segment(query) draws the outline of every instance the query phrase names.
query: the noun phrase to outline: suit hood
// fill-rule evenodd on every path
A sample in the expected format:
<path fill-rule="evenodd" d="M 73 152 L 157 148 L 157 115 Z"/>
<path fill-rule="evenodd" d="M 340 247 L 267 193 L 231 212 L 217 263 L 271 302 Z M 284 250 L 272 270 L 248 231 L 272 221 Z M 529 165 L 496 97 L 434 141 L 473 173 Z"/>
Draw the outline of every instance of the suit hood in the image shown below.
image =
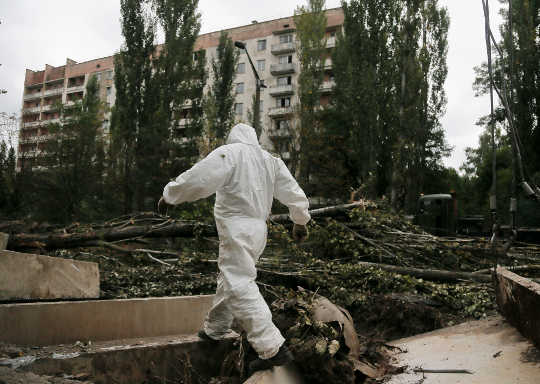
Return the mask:
<path fill-rule="evenodd" d="M 251 145 L 259 146 L 259 144 L 256 133 L 253 127 L 243 123 L 241 123 L 234 126 L 231 130 L 228 136 L 227 140 L 227 144 L 241 143 Z"/>

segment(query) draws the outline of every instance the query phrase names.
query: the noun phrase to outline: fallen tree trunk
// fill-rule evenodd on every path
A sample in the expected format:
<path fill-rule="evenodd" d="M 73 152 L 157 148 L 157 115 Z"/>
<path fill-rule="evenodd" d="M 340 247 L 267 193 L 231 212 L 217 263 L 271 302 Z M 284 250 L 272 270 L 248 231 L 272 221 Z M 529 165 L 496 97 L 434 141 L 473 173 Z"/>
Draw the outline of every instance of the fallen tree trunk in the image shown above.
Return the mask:
<path fill-rule="evenodd" d="M 355 264 L 371 268 L 378 268 L 387 271 L 429 280 L 449 282 L 454 282 L 460 280 L 469 280 L 477 282 L 486 283 L 491 282 L 491 276 L 489 275 L 464 272 L 458 272 L 442 270 L 414 268 L 367 262 L 358 262 Z M 313 275 L 308 273 L 292 272 L 277 272 L 268 270 L 258 269 L 258 275 L 263 279 L 274 279 L 279 281 L 282 285 L 293 288 L 298 285 L 315 289 L 313 281 Z M 338 274 L 338 272 L 330 272 L 330 274 Z"/>
<path fill-rule="evenodd" d="M 167 222 L 167 218 L 163 218 L 163 222 L 152 225 L 128 225 L 131 221 L 124 217 L 122 221 L 126 226 L 95 230 L 94 229 L 83 232 L 70 233 L 12 234 L 9 240 L 8 249 L 13 250 L 18 250 L 32 248 L 54 249 L 59 248 L 71 248 L 85 245 L 91 242 L 99 240 L 109 242 L 130 238 L 143 237 L 194 237 L 196 233 L 205 236 L 217 236 L 217 231 L 215 225 L 207 225 L 195 222 L 181 222 L 175 221 Z M 312 210 L 310 213 L 313 217 L 330 216 L 347 210 L 366 205 L 362 202 L 354 203 Z M 288 214 L 271 215 L 270 220 L 277 223 L 290 221 Z"/>
<path fill-rule="evenodd" d="M 366 207 L 366 202 L 356 202 L 354 203 L 346 204 L 315 209 L 309 211 L 312 218 L 319 217 L 331 217 L 348 211 L 349 210 L 360 207 Z M 271 221 L 277 223 L 286 223 L 290 221 L 289 214 L 277 214 L 269 216 Z"/>
<path fill-rule="evenodd" d="M 431 269 L 423 269 L 382 264 L 367 262 L 359 262 L 356 264 L 368 267 L 378 268 L 386 271 L 409 275 L 415 277 L 429 280 L 444 281 L 450 282 L 458 280 L 469 280 L 486 283 L 491 281 L 491 276 L 488 275 L 478 274 L 467 272 L 459 272 Z"/>
<path fill-rule="evenodd" d="M 132 226 L 119 229 L 113 229 L 97 231 L 90 231 L 78 233 L 31 234 L 14 234 L 9 238 L 8 249 L 15 250 L 29 248 L 44 248 L 48 249 L 63 248 L 69 248 L 86 245 L 89 242 L 100 240 L 109 242 L 123 239 L 143 236 L 146 237 L 193 237 L 196 231 L 202 235 L 207 236 L 217 236 L 215 226 L 189 222 L 173 222 L 162 226 Z"/>

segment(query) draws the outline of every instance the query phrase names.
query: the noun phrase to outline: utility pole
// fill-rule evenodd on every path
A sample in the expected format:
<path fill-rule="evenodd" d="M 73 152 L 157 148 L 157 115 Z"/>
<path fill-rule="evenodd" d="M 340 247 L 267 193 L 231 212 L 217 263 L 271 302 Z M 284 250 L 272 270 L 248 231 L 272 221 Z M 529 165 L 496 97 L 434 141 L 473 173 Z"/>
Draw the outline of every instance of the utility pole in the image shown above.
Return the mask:
<path fill-rule="evenodd" d="M 247 55 L 248 59 L 253 71 L 255 77 L 256 83 L 255 105 L 255 109 L 253 112 L 253 120 L 252 125 L 256 132 L 258 139 L 260 136 L 262 127 L 260 127 L 260 98 L 261 88 L 268 88 L 260 78 L 257 71 L 247 50 L 245 43 L 239 41 L 235 41 L 234 45 L 238 48 L 244 50 Z"/>

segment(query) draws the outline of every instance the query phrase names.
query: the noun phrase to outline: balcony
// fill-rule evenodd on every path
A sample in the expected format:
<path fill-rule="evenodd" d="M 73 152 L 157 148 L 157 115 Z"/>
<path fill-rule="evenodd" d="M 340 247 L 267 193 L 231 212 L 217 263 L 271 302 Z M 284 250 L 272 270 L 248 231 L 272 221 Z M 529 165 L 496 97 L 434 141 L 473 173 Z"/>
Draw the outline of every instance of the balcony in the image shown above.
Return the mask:
<path fill-rule="evenodd" d="M 270 118 L 275 118 L 284 116 L 289 115 L 293 113 L 293 108 L 290 106 L 286 107 L 278 107 L 270 108 L 268 112 L 268 116 L 272 117 Z"/>
<path fill-rule="evenodd" d="M 42 135 L 35 137 L 37 138 L 37 142 L 46 142 L 51 140 L 55 138 L 55 135 L 51 134 L 44 134 L 46 135 Z"/>
<path fill-rule="evenodd" d="M 26 101 L 30 100 L 39 99 L 41 96 L 42 95 L 41 92 L 33 92 L 25 95 L 24 96 L 23 100 Z"/>
<path fill-rule="evenodd" d="M 336 45 L 336 38 L 334 37 L 330 37 L 329 39 L 328 37 L 326 44 L 326 48 L 334 48 Z"/>
<path fill-rule="evenodd" d="M 272 129 L 268 130 L 268 136 L 271 138 L 281 138 L 290 137 L 291 135 L 290 129 L 286 128 L 282 128 L 278 129 Z"/>
<path fill-rule="evenodd" d="M 270 95 L 273 96 L 279 96 L 292 95 L 294 92 L 294 85 L 290 84 L 286 84 L 288 85 L 281 85 L 271 86 L 269 90 Z"/>
<path fill-rule="evenodd" d="M 272 75 L 279 75 L 293 73 L 296 71 L 296 64 L 292 63 L 286 63 L 282 64 L 271 64 L 270 69 L 270 71 Z"/>
<path fill-rule="evenodd" d="M 19 140 L 19 144 L 27 144 L 36 143 L 37 141 L 37 137 L 35 136 L 31 136 L 29 137 L 20 137 Z"/>
<path fill-rule="evenodd" d="M 273 44 L 271 47 L 271 53 L 275 55 L 277 55 L 294 52 L 296 51 L 296 43 L 294 42 L 291 42 L 287 43 Z"/>
<path fill-rule="evenodd" d="M 50 103 L 52 104 L 43 105 L 42 110 L 42 112 L 58 110 L 58 108 L 56 104 L 54 103 Z"/>
<path fill-rule="evenodd" d="M 21 151 L 20 153 L 20 157 L 27 158 L 35 157 L 37 155 L 37 151 L 35 150 L 29 150 L 27 151 Z"/>
<path fill-rule="evenodd" d="M 27 129 L 35 127 L 38 127 L 41 123 L 41 121 L 37 120 L 39 121 L 27 122 L 23 123 L 23 129 Z"/>
<path fill-rule="evenodd" d="M 177 128 L 182 129 L 186 128 L 191 122 L 191 119 L 185 118 L 183 118 L 178 121 Z"/>
<path fill-rule="evenodd" d="M 69 94 L 77 92 L 84 92 L 85 88 L 84 84 L 82 85 L 74 84 L 76 85 L 68 86 L 68 87 L 66 92 Z"/>
<path fill-rule="evenodd" d="M 51 89 L 48 90 L 45 90 L 44 95 L 45 97 L 50 96 L 61 95 L 63 91 L 63 88 L 61 87 L 57 88 Z"/>
<path fill-rule="evenodd" d="M 42 107 L 38 106 L 36 107 L 24 108 L 23 110 L 23 114 L 28 114 L 39 113 L 41 108 Z"/>
<path fill-rule="evenodd" d="M 324 81 L 321 85 L 319 89 L 321 93 L 330 93 L 332 92 L 335 85 L 335 82 L 333 81 Z"/>

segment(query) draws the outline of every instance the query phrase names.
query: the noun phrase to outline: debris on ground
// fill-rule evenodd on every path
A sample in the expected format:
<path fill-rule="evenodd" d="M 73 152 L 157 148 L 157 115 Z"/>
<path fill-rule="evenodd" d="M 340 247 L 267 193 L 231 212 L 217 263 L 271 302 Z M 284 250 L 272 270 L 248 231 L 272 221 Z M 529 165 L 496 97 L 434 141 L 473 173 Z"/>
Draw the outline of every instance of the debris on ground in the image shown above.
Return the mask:
<path fill-rule="evenodd" d="M 405 337 L 470 320 L 486 317 L 495 311 L 494 293 L 490 281 L 491 268 L 497 263 L 520 269 L 523 274 L 533 278 L 540 276 L 540 246 L 517 242 L 510 252 L 505 254 L 502 245 L 492 250 L 488 239 L 476 237 L 438 237 L 427 233 L 390 208 L 386 200 L 360 202 L 312 211 L 313 220 L 309 223 L 310 237 L 305 243 L 297 244 L 292 240 L 287 215 L 273 215 L 269 221 L 268 246 L 258 262 L 260 291 L 271 305 L 276 321 L 286 336 L 304 373 L 316 372 L 328 382 L 354 382 L 352 372 L 357 371 L 356 377 L 368 377 L 385 373 L 395 368 L 384 365 L 385 341 Z M 88 224 L 76 223 L 64 228 L 43 224 L 18 222 L 0 224 L 2 231 L 10 234 L 8 249 L 95 262 L 99 263 L 102 299 L 211 294 L 215 291 L 219 240 L 211 216 L 173 218 L 147 212 L 129 215 L 100 223 Z M 313 317 L 313 306 L 324 296 L 335 305 L 341 315 L 337 321 L 324 322 Z M 352 347 L 347 342 L 350 326 L 344 319 L 353 320 L 356 331 L 359 335 L 358 346 Z M 242 368 L 230 368 L 241 359 L 231 359 L 228 371 L 241 375 Z M 358 357 L 351 357 L 350 352 L 359 350 Z"/>

